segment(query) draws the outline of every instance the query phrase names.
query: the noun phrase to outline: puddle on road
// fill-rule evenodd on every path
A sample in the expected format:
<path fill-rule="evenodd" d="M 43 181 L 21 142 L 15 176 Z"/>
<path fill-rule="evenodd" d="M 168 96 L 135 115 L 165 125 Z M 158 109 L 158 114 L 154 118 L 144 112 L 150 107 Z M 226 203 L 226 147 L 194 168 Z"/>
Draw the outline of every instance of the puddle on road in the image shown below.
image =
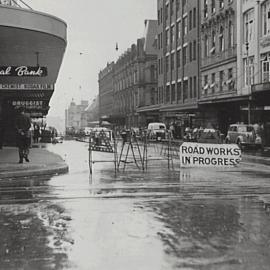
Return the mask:
<path fill-rule="evenodd" d="M 192 199 L 188 201 L 170 198 L 165 198 L 156 200 L 142 199 L 123 199 L 79 200 L 53 203 L 47 202 L 37 204 L 19 205 L 0 205 L 0 269 L 101 269 L 143 269 L 147 270 L 168 269 L 203 269 L 207 270 L 218 269 L 261 269 L 269 269 L 270 261 L 269 241 L 270 237 L 270 217 L 258 200 L 243 197 L 236 199 Z"/>

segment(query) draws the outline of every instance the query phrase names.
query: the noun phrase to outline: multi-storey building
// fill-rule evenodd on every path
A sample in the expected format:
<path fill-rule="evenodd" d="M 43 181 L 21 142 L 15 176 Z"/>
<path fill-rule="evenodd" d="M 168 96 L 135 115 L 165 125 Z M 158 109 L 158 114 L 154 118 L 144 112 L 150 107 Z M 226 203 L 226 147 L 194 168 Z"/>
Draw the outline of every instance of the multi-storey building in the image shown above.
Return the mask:
<path fill-rule="evenodd" d="M 137 40 L 137 44 L 133 44 L 117 61 L 114 66 L 113 84 L 114 92 L 113 98 L 114 102 L 113 115 L 112 119 L 118 119 L 118 124 L 133 127 L 141 126 L 145 125 L 146 119 L 148 117 L 147 112 L 143 108 L 155 103 L 157 90 L 156 87 L 157 79 L 156 72 L 157 66 L 156 43 L 155 41 L 157 24 L 157 20 L 145 20 L 145 34 L 143 38 Z"/>
<path fill-rule="evenodd" d="M 105 120 L 110 120 L 112 119 L 113 109 L 113 74 L 114 62 L 110 63 L 108 63 L 106 67 L 102 70 L 100 71 L 99 76 L 99 110 L 100 114 L 99 118 Z"/>
<path fill-rule="evenodd" d="M 76 131 L 78 131 L 83 128 L 87 126 L 87 120 L 84 114 L 84 113 L 88 106 L 88 101 L 84 100 L 81 101 L 81 104 L 78 105 L 72 100 L 68 108 L 65 112 L 65 128 L 72 128 Z"/>
<path fill-rule="evenodd" d="M 199 75 L 199 32 L 200 14 L 199 10 L 200 4 L 200 0 L 158 0 L 158 30 L 157 34 L 158 44 L 158 86 L 157 101 L 158 105 L 155 110 L 159 112 L 159 119 L 167 123 L 174 121 L 183 126 L 192 125 L 192 120 L 198 120 L 199 116 L 197 112 L 198 107 L 197 102 L 198 97 Z"/>
<path fill-rule="evenodd" d="M 237 24 L 236 1 L 230 0 L 203 0 L 201 7 L 201 35 L 200 39 L 201 49 L 201 75 L 200 98 L 199 102 L 204 126 L 212 126 L 220 129 L 222 132 L 226 132 L 229 124 L 237 120 L 239 116 L 239 98 L 237 90 L 237 58 L 236 35 Z"/>
<path fill-rule="evenodd" d="M 239 0 L 237 3 L 237 15 L 238 21 L 237 44 L 239 44 L 237 54 L 239 55 L 238 62 L 238 70 L 239 70 L 237 87 L 241 96 L 246 96 L 246 99 L 240 108 L 242 121 L 253 123 L 260 123 L 264 125 L 265 135 L 265 143 L 269 145 L 270 143 L 270 0 L 263 1 L 261 0 L 256 1 L 250 0 Z"/>

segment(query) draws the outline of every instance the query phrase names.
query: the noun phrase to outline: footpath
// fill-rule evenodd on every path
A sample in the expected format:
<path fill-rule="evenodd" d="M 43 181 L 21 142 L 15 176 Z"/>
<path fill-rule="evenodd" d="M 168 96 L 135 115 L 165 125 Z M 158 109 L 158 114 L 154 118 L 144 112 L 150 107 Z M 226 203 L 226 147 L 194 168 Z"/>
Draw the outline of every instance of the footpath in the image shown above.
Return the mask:
<path fill-rule="evenodd" d="M 25 162 L 22 164 L 17 163 L 19 162 L 18 149 L 15 147 L 4 147 L 0 151 L 0 180 L 4 178 L 9 178 L 22 177 L 44 175 L 49 175 L 67 173 L 68 171 L 68 166 L 60 156 L 50 152 L 40 145 L 41 146 L 32 148 L 31 147 L 29 156 L 30 162 Z"/>

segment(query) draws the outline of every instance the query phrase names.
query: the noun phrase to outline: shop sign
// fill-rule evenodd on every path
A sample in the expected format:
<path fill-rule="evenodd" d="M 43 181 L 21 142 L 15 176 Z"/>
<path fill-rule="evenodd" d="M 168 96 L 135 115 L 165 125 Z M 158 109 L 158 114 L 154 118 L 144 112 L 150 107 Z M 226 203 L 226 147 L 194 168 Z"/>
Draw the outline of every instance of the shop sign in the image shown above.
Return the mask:
<path fill-rule="evenodd" d="M 241 159 L 241 151 L 239 147 L 235 144 L 205 144 L 184 142 L 180 147 L 180 163 L 181 167 L 232 167 L 236 166 L 240 163 Z"/>
<path fill-rule="evenodd" d="M 43 107 L 44 102 L 40 100 L 13 100 L 11 103 L 15 108 L 24 107 L 28 109 L 42 109 Z"/>
<path fill-rule="evenodd" d="M 54 90 L 54 85 L 52 84 L 0 84 L 0 90 Z"/>
<path fill-rule="evenodd" d="M 8 77 L 12 76 L 15 77 L 43 77 L 47 76 L 47 69 L 46 67 L 34 66 L 0 66 L 0 77 Z"/>

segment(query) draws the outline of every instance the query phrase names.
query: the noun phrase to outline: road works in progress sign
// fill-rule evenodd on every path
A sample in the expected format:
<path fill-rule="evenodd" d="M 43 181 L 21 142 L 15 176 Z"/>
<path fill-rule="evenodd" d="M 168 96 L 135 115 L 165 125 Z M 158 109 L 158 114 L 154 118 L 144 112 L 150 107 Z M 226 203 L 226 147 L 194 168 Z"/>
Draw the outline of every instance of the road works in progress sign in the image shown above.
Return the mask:
<path fill-rule="evenodd" d="M 183 167 L 232 167 L 236 166 L 240 163 L 241 159 L 241 151 L 239 147 L 235 144 L 205 144 L 184 142 L 180 147 L 180 166 Z"/>

